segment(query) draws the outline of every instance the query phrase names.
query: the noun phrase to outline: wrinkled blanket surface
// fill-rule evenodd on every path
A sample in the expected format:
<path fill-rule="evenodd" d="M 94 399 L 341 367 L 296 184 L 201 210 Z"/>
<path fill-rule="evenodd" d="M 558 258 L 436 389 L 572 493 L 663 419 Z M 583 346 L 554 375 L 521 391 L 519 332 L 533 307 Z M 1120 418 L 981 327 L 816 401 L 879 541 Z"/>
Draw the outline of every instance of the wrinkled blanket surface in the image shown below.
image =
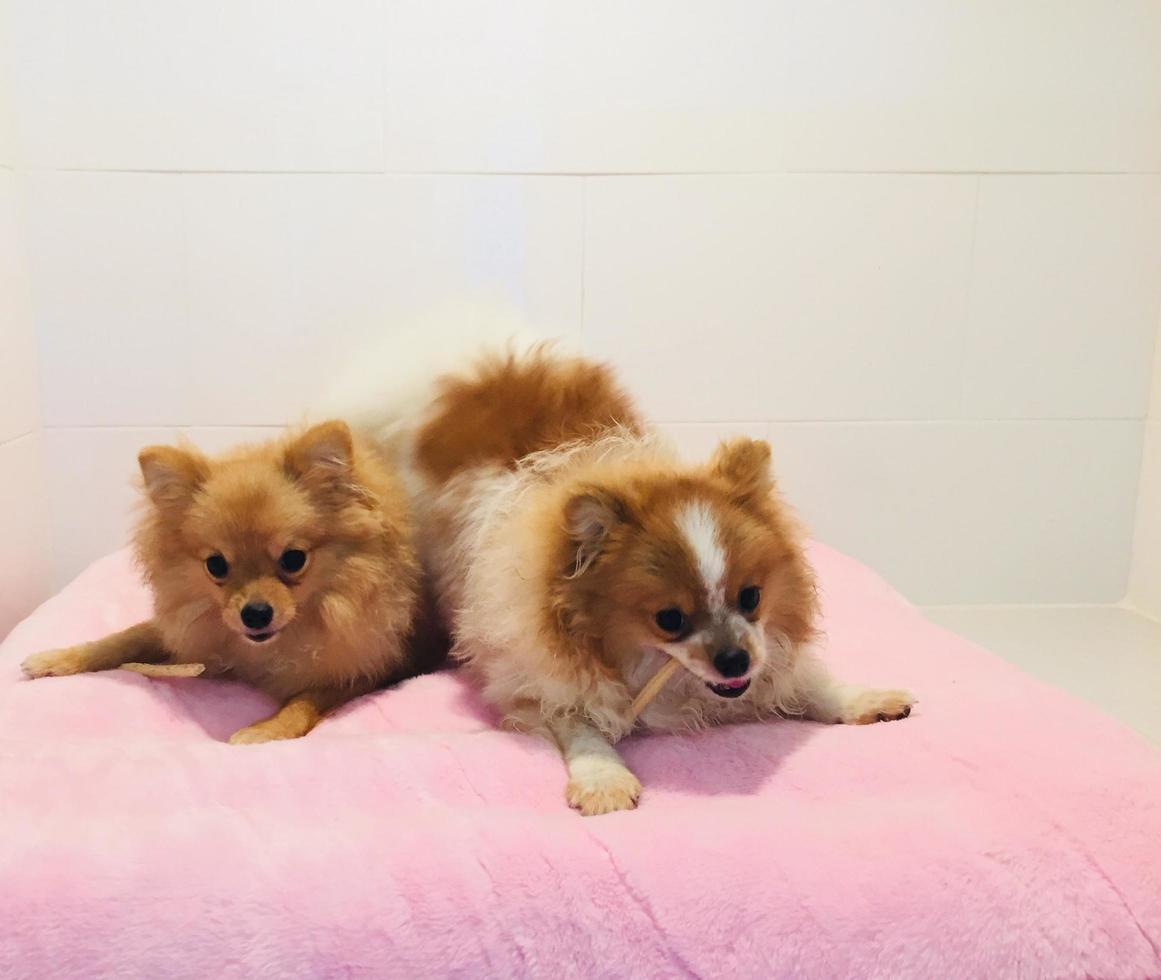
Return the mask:
<path fill-rule="evenodd" d="M 646 788 L 638 811 L 582 819 L 564 805 L 562 764 L 549 744 L 494 729 L 494 718 L 455 671 L 419 678 L 352 703 L 303 740 L 233 748 L 223 738 L 272 709 L 266 697 L 232 682 L 147 678 L 124 672 L 24 681 L 17 666 L 28 653 L 97 636 L 148 615 L 148 599 L 123 552 L 100 561 L 16 629 L 0 650 L 0 976 L 265 977 L 1008 977 L 1161 977 L 1161 754 L 1120 724 L 929 623 L 867 569 L 827 548 L 811 548 L 822 583 L 828 660 L 844 679 L 911 688 L 921 700 L 909 721 L 856 728 L 783 721 L 680 736 L 633 736 L 622 749 Z"/>

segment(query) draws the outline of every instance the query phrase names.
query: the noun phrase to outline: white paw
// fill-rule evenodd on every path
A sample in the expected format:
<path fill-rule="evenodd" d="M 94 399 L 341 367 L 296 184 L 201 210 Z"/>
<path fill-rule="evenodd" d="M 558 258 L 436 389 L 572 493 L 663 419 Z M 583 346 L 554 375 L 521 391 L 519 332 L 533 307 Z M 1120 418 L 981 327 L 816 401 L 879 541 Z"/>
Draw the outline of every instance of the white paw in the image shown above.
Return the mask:
<path fill-rule="evenodd" d="M 870 724 L 878 722 L 899 720 L 909 716 L 916 699 L 910 692 L 900 689 L 885 690 L 865 689 L 851 698 L 845 705 L 841 721 L 845 724 Z"/>
<path fill-rule="evenodd" d="M 81 648 L 75 647 L 46 651 L 32 655 L 23 661 L 21 668 L 26 677 L 32 679 L 53 676 L 61 676 L 82 673 L 85 669 L 85 663 Z"/>
<path fill-rule="evenodd" d="M 598 758 L 590 760 L 575 760 L 571 766 L 572 774 L 566 789 L 566 795 L 569 805 L 577 809 L 586 817 L 635 808 L 641 793 L 641 783 L 625 766 L 608 759 Z"/>

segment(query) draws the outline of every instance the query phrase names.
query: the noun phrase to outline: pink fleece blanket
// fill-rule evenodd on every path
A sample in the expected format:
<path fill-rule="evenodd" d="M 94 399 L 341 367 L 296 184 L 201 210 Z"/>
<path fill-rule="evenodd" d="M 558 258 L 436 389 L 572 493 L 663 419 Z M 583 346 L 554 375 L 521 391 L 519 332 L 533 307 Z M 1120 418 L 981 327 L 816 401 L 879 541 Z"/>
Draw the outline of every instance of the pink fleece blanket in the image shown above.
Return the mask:
<path fill-rule="evenodd" d="M 148 602 L 123 553 L 102 560 L 15 630 L 0 652 L 0 976 L 263 977 L 429 976 L 1019 977 L 1158 977 L 1161 968 L 1161 757 L 1118 723 L 930 624 L 871 573 L 848 558 L 816 545 L 812 553 L 823 583 L 829 660 L 844 677 L 913 688 L 921 702 L 908 721 L 855 729 L 786 722 L 627 740 L 623 751 L 646 787 L 639 810 L 585 820 L 566 808 L 557 752 L 533 738 L 497 732 L 488 711 L 454 671 L 420 678 L 352 704 L 301 741 L 246 747 L 223 745 L 224 735 L 270 710 L 266 698 L 237 684 L 196 679 L 152 680 L 122 672 L 28 682 L 16 666 L 31 651 L 90 638 L 146 615 Z"/>

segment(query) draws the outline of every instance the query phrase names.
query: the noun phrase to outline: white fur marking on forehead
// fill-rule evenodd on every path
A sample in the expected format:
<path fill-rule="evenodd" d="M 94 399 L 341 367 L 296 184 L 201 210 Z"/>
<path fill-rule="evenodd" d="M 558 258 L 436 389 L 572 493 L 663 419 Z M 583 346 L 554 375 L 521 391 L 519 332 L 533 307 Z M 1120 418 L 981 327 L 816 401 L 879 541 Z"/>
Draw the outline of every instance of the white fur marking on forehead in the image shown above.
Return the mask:
<path fill-rule="evenodd" d="M 711 607 L 723 605 L 726 573 L 726 556 L 721 544 L 718 525 L 706 504 L 698 502 L 685 505 L 676 514 L 676 524 L 694 555 Z"/>

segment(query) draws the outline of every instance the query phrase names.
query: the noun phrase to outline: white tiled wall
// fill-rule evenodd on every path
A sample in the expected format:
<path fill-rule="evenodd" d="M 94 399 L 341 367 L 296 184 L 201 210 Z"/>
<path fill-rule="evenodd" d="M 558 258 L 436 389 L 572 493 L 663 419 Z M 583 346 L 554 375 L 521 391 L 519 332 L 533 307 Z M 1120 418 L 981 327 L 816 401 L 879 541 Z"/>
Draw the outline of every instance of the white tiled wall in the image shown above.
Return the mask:
<path fill-rule="evenodd" d="M 977 181 L 975 177 L 896 175 L 764 175 L 593 179 L 586 190 L 585 336 L 594 350 L 618 361 L 654 416 L 673 421 L 783 419 L 944 418 L 957 415 L 956 380 L 960 362 Z"/>
<path fill-rule="evenodd" d="M 769 436 L 782 465 L 784 490 L 824 541 L 841 541 L 847 551 L 872 558 L 877 568 L 905 594 L 923 601 L 1055 603 L 1116 602 L 1124 595 L 1133 527 L 1133 489 L 1136 481 L 1142 427 L 1139 422 L 1109 420 L 1017 421 L 994 422 L 853 423 L 838 425 L 774 423 Z"/>
<path fill-rule="evenodd" d="M 1149 365 L 1161 304 L 1161 178 L 1150 176 L 989 177 L 981 180 L 972 278 L 963 356 L 962 396 L 964 412 L 974 418 L 1142 418 L 1148 405 Z"/>
<path fill-rule="evenodd" d="M 579 335 L 588 348 L 617 362 L 651 413 L 696 454 L 727 430 L 770 435 L 785 489 L 821 537 L 858 555 L 918 602 L 1118 601 L 1127 588 L 1152 345 L 1161 306 L 1161 7 L 1155 0 L 798 2 L 544 4 L 346 0 L 339 2 L 10 0 L 15 109 L 27 167 L 20 175 L 41 363 L 56 581 L 122 541 L 137 447 L 181 429 L 206 445 L 296 418 L 326 371 L 354 356 L 367 339 L 436 302 L 499 294 L 549 330 Z"/>
<path fill-rule="evenodd" d="M 135 484 L 137 453 L 147 445 L 185 440 L 208 452 L 218 452 L 236 443 L 259 441 L 278 433 L 278 427 L 99 426 L 95 427 L 49 427 L 45 435 L 45 454 L 51 479 L 48 488 L 48 503 L 52 519 L 50 535 L 57 578 L 66 578 L 96 557 L 126 544 L 137 499 Z"/>
<path fill-rule="evenodd" d="M 576 333 L 581 312 L 581 181 L 551 178 L 351 175 L 189 175 L 40 171 L 29 177 L 30 237 L 46 391 L 45 416 L 49 426 L 281 424 L 296 417 L 325 370 L 343 364 L 377 331 L 451 295 L 492 288 L 555 330 Z"/>
<path fill-rule="evenodd" d="M 27 276 L 24 240 L 15 167 L 18 158 L 7 93 L 4 9 L 0 7 L 0 637 L 49 592 L 49 547 L 39 389 L 37 381 L 37 355 Z"/>
<path fill-rule="evenodd" d="M 107 169 L 453 172 L 742 172 L 775 170 L 868 171 L 1140 171 L 1161 169 L 1161 60 L 1156 56 L 1161 12 L 1155 0 L 881 0 L 872 4 L 839 0 L 719 0 L 713 3 L 675 3 L 670 0 L 475 3 L 468 0 L 108 0 L 12 0 L 20 115 L 34 165 Z"/>
<path fill-rule="evenodd" d="M 17 111 L 28 160 L 34 166 L 112 170 L 377 171 L 383 162 L 382 63 L 389 50 L 381 0 L 240 0 L 100 0 L 9 0 Z"/>

